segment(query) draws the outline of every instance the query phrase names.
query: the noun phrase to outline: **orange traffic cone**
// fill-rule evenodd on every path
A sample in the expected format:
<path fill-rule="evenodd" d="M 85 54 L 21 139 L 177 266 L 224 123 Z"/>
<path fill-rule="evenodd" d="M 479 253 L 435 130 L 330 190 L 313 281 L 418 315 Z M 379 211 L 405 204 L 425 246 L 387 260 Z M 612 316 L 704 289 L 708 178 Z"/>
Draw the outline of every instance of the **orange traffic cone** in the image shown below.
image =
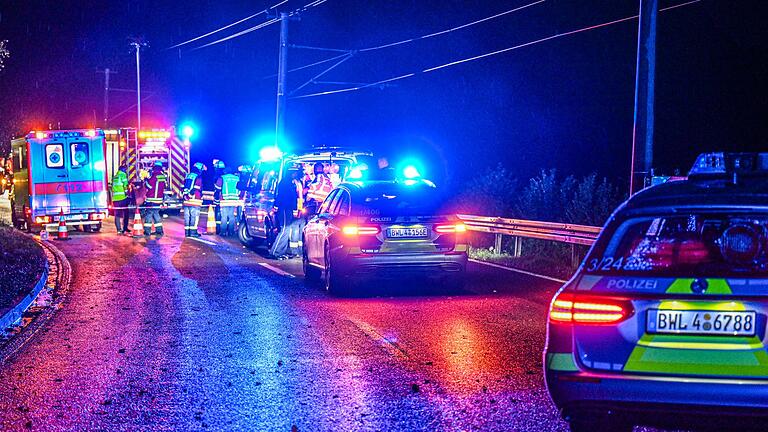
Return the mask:
<path fill-rule="evenodd" d="M 66 225 L 63 211 L 63 207 L 60 211 L 60 219 L 57 232 L 57 240 L 67 240 L 69 239 L 68 234 L 68 229 Z"/>
<path fill-rule="evenodd" d="M 140 213 L 137 205 L 134 217 L 132 228 L 132 237 L 142 237 L 144 234 L 143 226 L 143 222 Z"/>
<path fill-rule="evenodd" d="M 205 235 L 211 235 L 216 234 L 216 228 L 215 213 L 212 205 L 209 206 L 207 214 L 206 231 Z"/>

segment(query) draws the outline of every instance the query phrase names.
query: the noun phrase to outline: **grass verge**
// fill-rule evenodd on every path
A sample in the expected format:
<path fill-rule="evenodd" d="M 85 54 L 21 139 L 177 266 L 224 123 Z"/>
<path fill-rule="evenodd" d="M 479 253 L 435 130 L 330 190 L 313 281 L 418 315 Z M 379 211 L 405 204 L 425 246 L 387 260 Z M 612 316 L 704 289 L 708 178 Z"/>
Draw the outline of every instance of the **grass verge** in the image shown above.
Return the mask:
<path fill-rule="evenodd" d="M 0 315 L 4 314 L 28 294 L 39 280 L 45 268 L 46 262 L 46 256 L 41 246 L 29 237 L 10 227 L 0 225 Z"/>
<path fill-rule="evenodd" d="M 505 252 L 497 253 L 491 248 L 482 248 L 470 247 L 469 252 L 469 258 L 481 261 L 488 262 L 537 273 L 556 278 L 566 280 L 572 276 L 574 269 L 566 262 L 561 259 L 538 256 L 527 256 L 515 257 Z"/>

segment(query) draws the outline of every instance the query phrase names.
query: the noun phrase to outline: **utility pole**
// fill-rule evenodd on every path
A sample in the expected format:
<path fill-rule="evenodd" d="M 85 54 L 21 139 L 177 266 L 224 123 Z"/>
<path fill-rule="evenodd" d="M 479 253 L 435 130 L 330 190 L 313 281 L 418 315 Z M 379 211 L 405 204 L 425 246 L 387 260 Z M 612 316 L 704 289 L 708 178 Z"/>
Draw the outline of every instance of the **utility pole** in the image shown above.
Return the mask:
<path fill-rule="evenodd" d="M 118 72 L 110 70 L 110 68 L 106 68 L 103 70 L 104 78 L 104 104 L 103 125 L 104 129 L 108 127 L 109 111 L 109 101 L 110 79 L 110 74 L 115 74 Z M 101 71 L 97 73 L 102 73 Z"/>
<path fill-rule="evenodd" d="M 137 134 L 141 127 L 141 95 L 140 72 L 140 52 L 141 48 L 147 46 L 147 44 L 138 40 L 136 40 L 130 43 L 135 48 L 136 62 L 137 88 Z"/>
<path fill-rule="evenodd" d="M 281 29 L 280 35 L 279 58 L 278 72 L 277 95 L 276 121 L 275 138 L 275 145 L 277 148 L 284 138 L 285 126 L 286 94 L 287 82 L 286 84 L 287 72 L 288 42 L 288 24 L 290 17 L 289 13 L 280 13 Z"/>
<path fill-rule="evenodd" d="M 654 93 L 656 38 L 656 28 L 658 5 L 658 0 L 640 0 L 638 31 L 638 36 L 634 116 L 631 174 L 630 179 L 630 196 L 645 187 L 645 180 L 650 177 L 653 161 L 654 115 Z"/>

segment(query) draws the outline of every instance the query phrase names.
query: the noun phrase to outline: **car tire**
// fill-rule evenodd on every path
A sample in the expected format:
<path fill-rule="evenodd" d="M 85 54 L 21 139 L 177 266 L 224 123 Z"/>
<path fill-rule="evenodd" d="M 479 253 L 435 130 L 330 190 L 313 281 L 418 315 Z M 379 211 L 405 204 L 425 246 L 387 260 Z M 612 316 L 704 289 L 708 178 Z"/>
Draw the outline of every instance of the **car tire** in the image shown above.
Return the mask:
<path fill-rule="evenodd" d="M 569 427 L 571 432 L 593 432 L 600 431 L 623 432 L 630 432 L 633 430 L 633 426 L 624 420 L 613 415 L 603 416 L 596 416 L 586 415 L 583 417 L 577 416 L 569 420 Z"/>
<path fill-rule="evenodd" d="M 320 280 L 321 275 L 321 271 L 317 267 L 310 265 L 306 249 L 306 247 L 302 247 L 302 262 L 303 272 L 305 276 L 305 280 L 309 282 L 316 282 Z"/>
<path fill-rule="evenodd" d="M 238 236 L 239 241 L 245 246 L 251 249 L 253 249 L 259 245 L 259 239 L 256 238 L 250 235 L 248 232 L 245 220 L 241 220 L 237 230 Z"/>
<path fill-rule="evenodd" d="M 339 275 L 337 273 L 333 268 L 330 252 L 330 248 L 327 244 L 324 249 L 325 257 L 325 264 L 324 279 L 323 279 L 326 290 L 331 294 L 337 296 L 346 296 L 350 294 L 350 290 L 351 288 L 349 282 Z"/>
<path fill-rule="evenodd" d="M 83 228 L 84 232 L 88 232 L 95 233 L 99 232 L 102 228 L 102 223 L 97 223 L 99 224 L 89 225 L 84 225 Z"/>

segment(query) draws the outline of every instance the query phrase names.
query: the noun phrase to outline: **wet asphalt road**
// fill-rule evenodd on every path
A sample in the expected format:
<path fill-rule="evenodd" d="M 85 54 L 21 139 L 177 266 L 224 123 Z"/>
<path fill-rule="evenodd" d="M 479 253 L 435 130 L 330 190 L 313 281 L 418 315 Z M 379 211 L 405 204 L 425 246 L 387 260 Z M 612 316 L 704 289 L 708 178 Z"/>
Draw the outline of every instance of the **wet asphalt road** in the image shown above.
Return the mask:
<path fill-rule="evenodd" d="M 553 431 L 566 429 L 548 398 L 540 371 L 546 306 L 558 283 L 476 264 L 470 264 L 471 283 L 463 293 L 448 293 L 418 284 L 381 287 L 372 296 L 346 299 L 329 296 L 321 287 L 305 284 L 298 260 L 275 262 L 243 248 L 236 240 L 205 236 L 206 243 L 183 238 L 183 226 L 173 217 L 165 222 L 168 234 L 160 240 L 118 237 L 110 223 L 101 234 L 72 233 L 70 242 L 56 244 L 72 262 L 72 285 L 59 311 L 0 367 L 0 430 L 139 430 L 290 430 L 294 426 L 300 431 L 378 430 L 415 430 Z"/>

